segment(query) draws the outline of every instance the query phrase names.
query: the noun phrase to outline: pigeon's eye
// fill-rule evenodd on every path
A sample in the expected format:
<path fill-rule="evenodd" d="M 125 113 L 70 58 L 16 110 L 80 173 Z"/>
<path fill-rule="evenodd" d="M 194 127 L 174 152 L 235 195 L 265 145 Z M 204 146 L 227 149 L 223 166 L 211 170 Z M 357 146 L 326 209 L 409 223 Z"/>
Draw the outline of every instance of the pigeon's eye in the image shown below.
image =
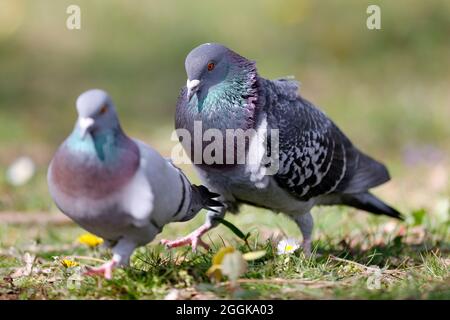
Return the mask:
<path fill-rule="evenodd" d="M 106 113 L 108 109 L 107 105 L 104 105 L 100 110 L 99 114 L 100 113 L 102 115 Z"/>
<path fill-rule="evenodd" d="M 213 62 L 209 62 L 207 66 L 208 71 L 212 71 L 215 67 L 215 63 Z"/>

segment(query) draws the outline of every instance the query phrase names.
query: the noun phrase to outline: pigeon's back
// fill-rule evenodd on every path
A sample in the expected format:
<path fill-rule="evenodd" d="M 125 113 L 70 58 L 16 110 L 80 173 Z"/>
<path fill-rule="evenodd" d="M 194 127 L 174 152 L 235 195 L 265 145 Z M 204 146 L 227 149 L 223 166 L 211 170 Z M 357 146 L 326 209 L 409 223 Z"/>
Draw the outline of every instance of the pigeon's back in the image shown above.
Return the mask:
<path fill-rule="evenodd" d="M 279 184 L 297 197 L 305 201 L 321 195 L 336 193 L 353 193 L 364 192 L 389 180 L 389 175 L 385 166 L 358 150 L 338 127 L 320 110 L 297 93 L 299 83 L 290 79 L 283 79 L 271 81 L 262 79 L 263 109 L 265 110 L 269 127 L 275 129 L 279 129 L 280 169 L 275 178 Z"/>

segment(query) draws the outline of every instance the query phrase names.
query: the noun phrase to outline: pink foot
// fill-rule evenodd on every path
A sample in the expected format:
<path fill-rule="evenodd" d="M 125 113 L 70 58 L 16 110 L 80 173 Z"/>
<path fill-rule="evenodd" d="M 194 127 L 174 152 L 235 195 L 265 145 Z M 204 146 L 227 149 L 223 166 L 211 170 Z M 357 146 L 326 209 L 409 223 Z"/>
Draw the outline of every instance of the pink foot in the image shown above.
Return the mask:
<path fill-rule="evenodd" d="M 309 239 L 305 240 L 303 240 L 302 244 L 303 252 L 304 254 L 307 258 L 311 256 L 311 240 Z"/>
<path fill-rule="evenodd" d="M 187 245 L 191 245 L 192 249 L 194 253 L 197 249 L 199 245 L 204 248 L 204 249 L 209 250 L 209 245 L 204 242 L 201 238 L 207 231 L 211 229 L 211 227 L 207 225 L 202 225 L 202 226 L 187 236 L 176 240 L 171 241 L 165 239 L 161 240 L 161 244 L 162 244 L 169 248 L 173 248 Z"/>
<path fill-rule="evenodd" d="M 84 273 L 84 275 L 94 276 L 96 275 L 103 276 L 104 278 L 109 280 L 112 279 L 112 272 L 115 266 L 116 266 L 116 262 L 112 260 L 111 260 L 98 267 L 88 267 L 88 268 Z"/>

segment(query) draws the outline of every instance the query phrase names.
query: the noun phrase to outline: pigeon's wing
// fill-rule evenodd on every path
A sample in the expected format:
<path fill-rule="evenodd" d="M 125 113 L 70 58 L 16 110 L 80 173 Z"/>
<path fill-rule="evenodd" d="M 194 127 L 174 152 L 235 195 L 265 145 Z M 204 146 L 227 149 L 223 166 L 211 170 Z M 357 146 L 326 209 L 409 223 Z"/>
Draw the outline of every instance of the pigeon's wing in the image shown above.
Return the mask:
<path fill-rule="evenodd" d="M 175 118 L 175 125 L 176 129 L 186 128 L 186 124 L 185 122 L 190 120 L 190 116 L 186 114 L 188 113 L 187 108 L 188 103 L 187 94 L 187 87 L 183 86 L 181 89 L 177 100 Z"/>
<path fill-rule="evenodd" d="M 180 221 L 187 212 L 191 202 L 192 196 L 191 184 L 182 171 L 178 168 L 169 160 L 164 158 L 155 150 L 139 140 L 135 140 L 139 147 L 141 154 L 141 167 L 144 173 L 148 186 L 149 186 L 153 196 L 152 202 L 154 210 L 149 213 L 146 219 L 151 221 L 152 223 L 160 228 L 166 224 L 173 221 Z"/>
<path fill-rule="evenodd" d="M 383 165 L 367 156 L 355 148 L 350 141 L 326 115 L 309 102 L 298 95 L 296 82 L 286 79 L 272 81 L 266 81 L 266 110 L 269 127 L 279 129 L 279 171 L 274 177 L 278 184 L 298 198 L 305 201 L 320 195 L 335 193 L 358 193 L 385 182 L 390 179 L 388 173 Z"/>
<path fill-rule="evenodd" d="M 136 226 L 141 227 L 152 223 L 151 218 L 155 205 L 155 196 L 153 183 L 152 183 L 148 176 L 148 167 L 152 164 L 152 160 L 149 156 L 149 152 L 142 144 L 137 141 L 134 141 L 138 147 L 140 157 L 139 166 L 132 180 L 125 189 L 121 192 L 122 201 L 125 211 L 129 213 L 132 217 L 133 224 Z"/>

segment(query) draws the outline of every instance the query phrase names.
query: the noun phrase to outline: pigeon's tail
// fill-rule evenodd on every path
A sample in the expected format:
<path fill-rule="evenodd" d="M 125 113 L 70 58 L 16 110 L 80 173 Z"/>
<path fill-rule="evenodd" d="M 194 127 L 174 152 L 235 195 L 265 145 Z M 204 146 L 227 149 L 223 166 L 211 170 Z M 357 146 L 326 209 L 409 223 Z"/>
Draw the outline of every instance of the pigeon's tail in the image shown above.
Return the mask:
<path fill-rule="evenodd" d="M 218 211 L 212 208 L 215 207 L 223 207 L 222 203 L 214 199 L 220 197 L 220 194 L 215 193 L 210 191 L 206 187 L 202 185 L 198 186 L 196 185 L 192 185 L 192 190 L 194 199 L 201 205 L 201 208 L 217 212 Z"/>
<path fill-rule="evenodd" d="M 402 220 L 404 219 L 400 212 L 395 209 L 391 207 L 375 196 L 368 192 L 363 193 L 353 194 L 344 194 L 339 197 L 341 204 L 347 205 L 353 207 L 373 213 L 379 215 L 385 215 Z"/>
<path fill-rule="evenodd" d="M 219 201 L 214 199 L 220 197 L 220 195 L 216 193 L 211 192 L 204 186 L 191 185 L 191 197 L 190 204 L 187 211 L 185 212 L 184 216 L 181 217 L 179 221 L 187 221 L 195 217 L 197 213 L 204 209 L 211 211 L 218 212 L 216 208 L 225 206 Z"/>

